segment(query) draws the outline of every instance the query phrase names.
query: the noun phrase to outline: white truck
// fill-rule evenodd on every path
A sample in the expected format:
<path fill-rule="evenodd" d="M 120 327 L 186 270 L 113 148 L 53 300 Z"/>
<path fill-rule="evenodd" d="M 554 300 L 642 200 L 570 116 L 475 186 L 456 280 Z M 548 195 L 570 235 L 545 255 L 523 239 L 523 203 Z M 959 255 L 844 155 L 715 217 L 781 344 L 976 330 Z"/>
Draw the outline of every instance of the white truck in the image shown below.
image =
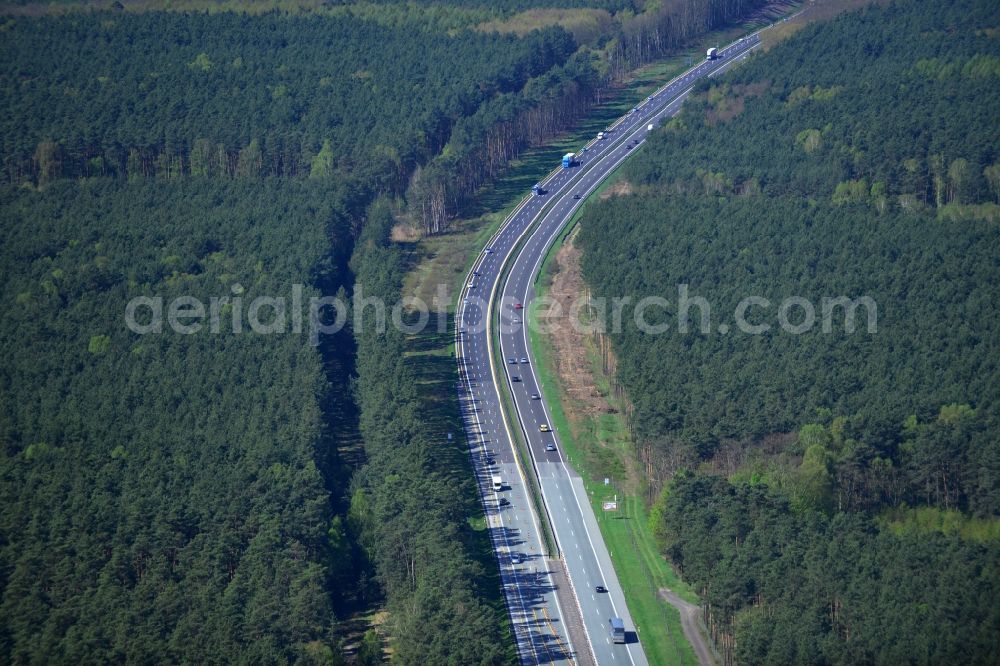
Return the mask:
<path fill-rule="evenodd" d="M 496 493 L 502 491 L 503 487 L 503 483 L 501 477 L 498 475 L 493 475 L 492 478 L 493 489 Z"/>
<path fill-rule="evenodd" d="M 714 60 L 718 58 L 718 47 L 712 47 L 707 50 L 706 55 L 706 60 Z"/>
<path fill-rule="evenodd" d="M 622 619 L 617 617 L 609 618 L 609 621 L 611 632 L 612 642 L 620 644 L 626 643 L 626 639 L 624 623 Z"/>

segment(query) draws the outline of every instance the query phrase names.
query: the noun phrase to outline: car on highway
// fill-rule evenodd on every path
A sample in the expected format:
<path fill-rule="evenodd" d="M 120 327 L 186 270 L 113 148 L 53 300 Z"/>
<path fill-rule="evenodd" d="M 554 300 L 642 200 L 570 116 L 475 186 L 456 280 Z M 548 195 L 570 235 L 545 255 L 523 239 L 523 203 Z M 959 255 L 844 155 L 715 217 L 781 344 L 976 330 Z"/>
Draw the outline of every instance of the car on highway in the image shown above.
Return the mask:
<path fill-rule="evenodd" d="M 675 91 L 690 85 L 677 81 L 674 88 L 667 88 L 660 94 L 651 95 L 630 111 L 614 126 L 621 125 L 621 134 L 608 127 L 600 141 L 593 144 L 596 150 L 595 160 L 590 161 L 586 146 L 576 150 L 587 160 L 586 173 L 566 171 L 557 171 L 549 176 L 553 184 L 554 197 L 563 197 L 553 209 L 549 218 L 542 201 L 530 197 L 526 199 L 524 209 L 511 217 L 493 240 L 500 243 L 505 256 L 510 258 L 510 277 L 501 276 L 499 284 L 493 284 L 498 277 L 491 262 L 494 248 L 481 246 L 484 255 L 479 258 L 482 273 L 466 274 L 469 285 L 476 280 L 477 290 L 467 292 L 467 301 L 476 298 L 477 309 L 463 308 L 468 315 L 463 323 L 467 324 L 468 336 L 457 341 L 459 349 L 465 348 L 467 354 L 471 352 L 473 341 L 492 340 L 493 333 L 497 336 L 496 344 L 510 351 L 521 344 L 517 340 L 529 327 L 520 325 L 524 316 L 521 311 L 528 309 L 521 303 L 508 300 L 512 296 L 516 296 L 515 288 L 527 297 L 525 289 L 530 288 L 534 261 L 540 254 L 544 254 L 545 244 L 556 227 L 567 222 L 571 210 L 583 210 L 577 205 L 582 199 L 584 190 L 572 191 L 574 186 L 588 187 L 587 196 L 593 196 L 592 187 L 605 177 L 616 161 L 629 159 L 614 152 L 622 149 L 618 136 L 626 136 L 624 151 L 629 152 L 641 143 L 649 123 L 671 111 L 675 105 L 663 106 L 666 102 L 670 102 Z M 498 529 L 521 530 L 518 540 L 513 542 L 502 539 L 493 543 L 495 554 L 502 570 L 504 556 L 508 558 L 508 569 L 502 574 L 509 579 L 504 587 L 512 618 L 517 617 L 515 624 L 525 623 L 524 634 L 514 633 L 529 649 L 539 637 L 535 632 L 546 633 L 551 632 L 556 642 L 562 638 L 560 628 L 548 626 L 548 632 L 542 627 L 532 628 L 541 618 L 533 611 L 549 609 L 555 617 L 555 600 L 545 599 L 536 586 L 542 581 L 535 578 L 544 574 L 544 570 L 535 571 L 535 563 L 544 564 L 544 560 L 534 555 L 535 543 L 541 541 L 540 536 L 531 532 L 534 520 L 523 520 L 521 513 L 531 518 L 523 501 L 518 512 L 512 510 L 512 493 L 487 492 L 490 486 L 489 477 L 500 480 L 501 473 L 509 491 L 514 484 L 507 475 L 511 472 L 508 455 L 502 452 L 510 445 L 496 429 L 495 424 L 487 430 L 486 423 L 480 424 L 478 419 L 489 409 L 492 399 L 484 393 L 475 407 L 466 397 L 462 402 L 462 416 L 469 431 L 469 441 L 472 446 L 473 459 L 479 454 L 478 477 L 487 477 L 482 502 L 488 514 L 489 501 L 495 501 L 497 509 L 492 519 L 498 522 L 503 519 L 504 524 Z M 566 558 L 565 569 L 578 590 L 586 588 L 586 583 L 590 584 L 593 598 L 587 601 L 582 593 L 578 599 L 582 604 L 581 613 L 587 617 L 586 638 L 593 643 L 596 661 L 608 664 L 613 656 L 631 661 L 636 654 L 636 664 L 641 663 L 643 649 L 633 626 L 628 638 L 632 645 L 622 646 L 622 652 L 616 652 L 618 646 L 611 646 L 609 637 L 616 641 L 625 637 L 624 624 L 619 617 L 611 618 L 610 625 L 612 632 L 608 637 L 609 617 L 623 610 L 620 599 L 621 585 L 614 572 L 602 566 L 597 554 L 600 549 L 591 548 L 595 557 Z M 542 442 L 544 452 L 558 452 L 557 437 L 532 440 L 527 426 L 539 416 L 548 418 L 547 407 L 541 403 L 540 384 L 533 368 L 512 368 L 508 372 L 508 393 L 515 398 L 515 408 L 521 412 L 515 419 L 522 421 L 518 428 L 529 444 L 530 454 L 538 460 L 538 449 L 531 449 L 530 444 Z M 495 373 L 495 359 L 485 358 L 488 354 L 471 358 L 468 363 L 459 362 L 459 376 L 463 381 L 462 397 L 482 390 L 484 385 L 491 397 L 496 392 L 503 393 L 500 376 L 496 387 L 492 386 L 491 366 Z M 494 299 L 498 290 L 503 300 L 492 305 L 498 307 L 499 315 L 492 321 L 484 321 L 486 305 L 482 300 L 489 291 Z M 512 383 L 522 383 L 528 392 L 530 400 L 539 400 L 542 414 L 532 413 L 524 407 L 520 388 L 512 388 Z M 563 530 L 572 530 L 577 520 L 557 520 L 552 520 L 559 542 L 564 540 Z M 542 457 L 543 461 L 555 462 L 552 476 L 570 474 L 560 463 L 564 457 L 560 456 Z M 502 357 L 502 348 L 497 348 L 496 353 L 510 365 L 534 365 L 527 357 Z M 615 598 L 610 598 L 608 587 L 592 582 L 598 575 L 608 578 L 617 589 Z M 503 442 L 503 448 L 488 452 L 480 443 L 490 437 Z M 570 500 L 568 505 L 559 508 L 574 515 L 579 510 L 588 509 L 586 505 L 579 509 L 578 502 Z M 554 428 L 550 424 L 534 421 L 541 434 L 555 434 Z M 533 190 L 534 195 L 545 194 L 540 182 Z M 547 480 L 542 491 L 548 500 L 550 487 Z M 500 324 L 495 332 L 489 331 L 485 324 L 492 326 L 496 321 Z M 571 194 L 571 206 L 565 207 L 565 193 Z M 524 239 L 523 245 L 514 243 L 507 238 Z M 467 381 L 477 376 L 471 373 L 478 373 L 482 378 L 479 382 Z M 512 547 L 525 547 L 525 553 L 515 552 Z M 500 463 L 496 455 L 504 455 L 506 463 Z M 526 272 L 517 272 L 514 268 L 522 265 Z M 483 461 L 490 458 L 487 469 L 483 470 Z M 584 549 L 588 539 L 584 539 L 579 548 Z M 519 372 L 530 372 L 527 380 Z M 561 487 L 553 484 L 552 491 L 557 492 Z M 598 159 L 608 153 L 610 160 Z M 487 278 L 481 276 L 489 276 L 489 284 L 481 283 Z M 529 593 L 526 599 L 521 598 L 525 590 Z M 546 645 L 538 645 L 547 654 Z M 541 655 L 537 653 L 533 655 L 536 662 Z M 528 230 L 536 225 L 538 230 Z M 481 327 L 487 328 L 485 336 Z M 603 596 L 609 596 L 607 604 Z M 602 633 L 606 639 L 600 641 Z M 522 353 L 528 350 L 522 346 Z M 530 392 L 533 385 L 536 392 Z M 518 329 L 513 332 L 511 325 Z M 623 652 L 627 646 L 629 653 Z M 560 431 L 561 438 L 565 431 Z"/>
<path fill-rule="evenodd" d="M 478 271 L 473 271 L 473 276 L 478 277 L 482 274 Z"/>
<path fill-rule="evenodd" d="M 491 458 L 488 458 L 486 461 L 486 465 L 491 466 L 495 464 L 496 463 L 495 459 Z"/>

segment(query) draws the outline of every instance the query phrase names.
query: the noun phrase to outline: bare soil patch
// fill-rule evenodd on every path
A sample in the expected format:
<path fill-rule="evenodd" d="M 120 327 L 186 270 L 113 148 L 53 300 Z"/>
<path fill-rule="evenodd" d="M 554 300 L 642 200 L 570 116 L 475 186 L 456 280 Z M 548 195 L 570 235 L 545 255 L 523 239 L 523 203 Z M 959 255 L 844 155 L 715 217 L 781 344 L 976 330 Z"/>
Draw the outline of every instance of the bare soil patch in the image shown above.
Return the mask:
<path fill-rule="evenodd" d="M 624 468 L 626 477 L 623 481 L 626 492 L 635 493 L 639 486 L 640 472 L 636 458 L 622 450 L 620 441 L 607 441 L 598 435 L 600 419 L 618 411 L 599 387 L 595 377 L 594 357 L 597 341 L 589 334 L 580 331 L 568 324 L 568 315 L 564 321 L 546 336 L 551 347 L 554 370 L 561 385 L 563 409 L 575 438 L 589 460 L 598 460 L 609 455 L 617 458 Z M 575 231 L 557 251 L 550 269 L 551 279 L 548 296 L 560 305 L 565 316 L 569 313 L 573 304 L 589 295 L 588 288 L 582 277 L 580 262 L 582 251 L 574 245 Z M 600 447 L 601 455 L 585 451 L 588 446 Z M 583 437 L 584 432 L 594 436 Z"/>
<path fill-rule="evenodd" d="M 603 191 L 599 196 L 600 200 L 605 200 L 613 196 L 627 196 L 632 194 L 634 189 L 631 183 L 625 180 L 619 180 Z"/>
<path fill-rule="evenodd" d="M 566 323 L 561 322 L 549 337 L 555 351 L 554 358 L 556 371 L 562 383 L 564 391 L 578 403 L 567 413 L 571 421 L 578 420 L 583 415 L 595 417 L 611 408 L 606 399 L 599 392 L 593 380 L 586 351 L 588 343 L 583 334 Z M 559 303 L 563 313 L 568 313 L 571 306 L 585 291 L 579 263 L 581 252 L 570 239 L 557 252 L 553 268 L 554 272 L 549 296 Z"/>

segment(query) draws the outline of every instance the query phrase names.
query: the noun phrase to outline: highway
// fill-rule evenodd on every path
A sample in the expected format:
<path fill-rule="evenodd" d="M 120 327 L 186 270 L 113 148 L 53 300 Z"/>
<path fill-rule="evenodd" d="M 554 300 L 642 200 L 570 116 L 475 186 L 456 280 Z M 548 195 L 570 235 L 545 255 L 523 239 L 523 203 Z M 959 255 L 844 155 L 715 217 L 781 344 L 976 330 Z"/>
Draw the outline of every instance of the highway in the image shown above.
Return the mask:
<path fill-rule="evenodd" d="M 589 142 L 576 167 L 556 170 L 542 182 L 546 194 L 526 198 L 506 219 L 470 271 L 456 314 L 456 352 L 460 373 L 459 396 L 494 547 L 497 552 L 507 603 L 522 664 L 543 664 L 579 661 L 584 663 L 645 665 L 647 660 L 580 477 L 565 463 L 557 432 L 546 432 L 552 418 L 536 376 L 524 318 L 534 297 L 533 282 L 548 249 L 585 199 L 645 138 L 649 127 L 676 113 L 696 79 L 719 72 L 760 45 L 756 33 L 721 49 L 717 60 L 704 61 L 668 83 L 630 113 L 616 121 L 604 139 Z M 531 506 L 527 475 L 537 475 L 545 507 L 558 545 L 561 562 L 545 559 L 539 522 Z M 522 428 L 532 459 L 519 461 L 513 452 L 512 435 L 502 414 L 501 390 L 513 394 L 515 427 Z M 626 644 L 612 644 L 609 620 L 613 616 L 625 620 Z M 502 363 L 492 364 L 494 324 L 498 326 Z M 499 475 L 504 483 L 502 492 L 494 492 L 490 476 Z M 582 627 L 572 633 L 567 625 L 572 617 L 582 618 Z M 561 589 L 555 582 L 564 570 L 571 589 Z"/>

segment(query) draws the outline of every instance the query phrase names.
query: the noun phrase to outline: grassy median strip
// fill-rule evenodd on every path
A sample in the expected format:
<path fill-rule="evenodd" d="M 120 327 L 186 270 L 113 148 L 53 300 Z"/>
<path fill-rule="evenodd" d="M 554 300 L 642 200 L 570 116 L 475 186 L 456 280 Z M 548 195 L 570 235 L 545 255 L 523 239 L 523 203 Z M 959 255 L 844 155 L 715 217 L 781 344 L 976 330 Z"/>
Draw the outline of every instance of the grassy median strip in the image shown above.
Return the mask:
<path fill-rule="evenodd" d="M 542 540 L 547 556 L 552 557 L 558 556 L 558 547 L 553 533 L 546 506 L 543 500 L 539 482 L 520 419 L 516 418 L 517 413 L 511 388 L 508 382 L 504 381 L 507 375 L 507 370 L 500 346 L 499 327 L 500 308 L 496 309 L 496 320 L 491 322 L 491 334 L 493 341 L 493 356 L 492 361 L 497 369 L 502 414 L 509 431 L 512 435 L 514 454 L 521 460 L 518 464 L 527 482 L 535 513 L 539 519 Z M 502 292 L 502 287 L 506 280 L 508 267 L 505 266 L 499 282 L 501 286 L 497 292 L 497 299 Z M 520 244 L 514 250 L 519 251 Z"/>
<path fill-rule="evenodd" d="M 533 465 L 526 466 L 522 462 L 520 464 L 529 487 L 529 493 L 534 506 L 535 512 L 539 519 L 545 553 L 548 557 L 558 557 L 558 550 L 542 497 L 538 480 Z M 523 433 L 518 422 L 514 421 L 513 413 L 514 407 L 513 398 L 509 387 L 504 382 L 500 392 L 503 405 L 504 417 L 512 433 L 514 442 L 514 453 L 522 460 L 531 460 L 529 449 Z"/>
<path fill-rule="evenodd" d="M 535 512 L 539 519 L 545 548 L 549 556 L 558 556 L 559 552 L 547 508 L 542 495 L 533 456 L 525 438 L 523 425 L 519 419 L 511 388 L 508 382 L 499 380 L 508 374 L 506 361 L 501 351 L 499 332 L 501 313 L 501 297 L 509 275 L 513 261 L 518 257 L 525 244 L 538 229 L 538 222 L 533 222 L 519 238 L 512 249 L 500 272 L 494 305 L 496 309 L 494 319 L 490 322 L 493 345 L 493 362 L 497 370 L 500 387 L 501 411 L 514 440 L 514 452 L 521 462 L 519 466 L 526 476 Z M 550 197 L 537 216 L 538 221 L 544 219 L 551 211 L 559 197 Z M 568 234 L 572 223 L 559 233 L 561 238 Z M 578 179 L 586 171 L 581 171 L 574 175 Z M 528 325 L 528 320 L 525 316 L 521 325 Z M 592 163 L 587 169 L 595 168 Z"/>

